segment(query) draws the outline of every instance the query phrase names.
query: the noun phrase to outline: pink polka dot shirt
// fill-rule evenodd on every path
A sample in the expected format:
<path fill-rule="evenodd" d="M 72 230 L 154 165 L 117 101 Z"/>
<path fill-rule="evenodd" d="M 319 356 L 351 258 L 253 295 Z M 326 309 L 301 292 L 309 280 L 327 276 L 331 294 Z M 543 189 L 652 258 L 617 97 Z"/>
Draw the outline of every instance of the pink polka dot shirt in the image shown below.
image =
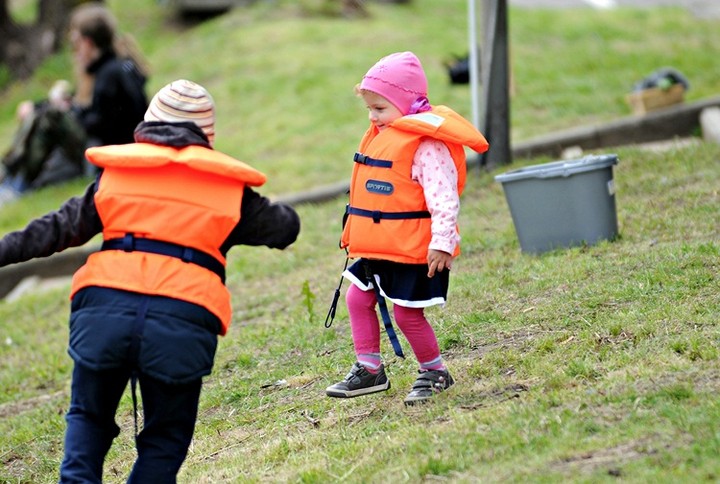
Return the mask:
<path fill-rule="evenodd" d="M 456 227 L 459 210 L 459 195 L 457 189 L 458 176 L 456 167 L 447 147 L 443 142 L 428 138 L 421 142 L 414 156 L 412 168 L 412 179 L 417 182 L 423 187 L 426 203 L 431 216 L 431 225 L 432 237 L 429 248 L 452 254 L 460 240 Z"/>

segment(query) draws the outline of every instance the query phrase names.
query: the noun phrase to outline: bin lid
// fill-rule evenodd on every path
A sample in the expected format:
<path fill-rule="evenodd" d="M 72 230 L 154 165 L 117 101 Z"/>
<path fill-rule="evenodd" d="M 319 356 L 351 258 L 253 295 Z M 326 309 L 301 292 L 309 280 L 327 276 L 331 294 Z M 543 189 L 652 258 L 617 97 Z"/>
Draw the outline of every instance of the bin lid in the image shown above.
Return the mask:
<path fill-rule="evenodd" d="M 533 165 L 501 174 L 495 176 L 495 180 L 501 183 L 531 178 L 540 178 L 567 177 L 579 173 L 601 169 L 614 165 L 618 163 L 618 157 L 614 154 L 606 154 L 604 155 L 589 155 L 579 159 L 559 161 L 537 165 Z"/>

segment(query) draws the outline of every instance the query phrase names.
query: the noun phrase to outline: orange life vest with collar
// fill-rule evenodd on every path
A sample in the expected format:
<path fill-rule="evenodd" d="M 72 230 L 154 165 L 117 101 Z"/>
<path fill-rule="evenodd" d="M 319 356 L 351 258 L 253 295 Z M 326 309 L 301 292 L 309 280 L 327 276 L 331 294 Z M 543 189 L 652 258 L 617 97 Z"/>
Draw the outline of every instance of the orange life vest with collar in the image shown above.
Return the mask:
<path fill-rule="evenodd" d="M 222 325 L 220 334 L 226 334 L 231 318 L 230 294 L 223 281 L 226 260 L 219 249 L 240 219 L 240 209 L 245 185 L 260 186 L 266 181 L 265 175 L 245 164 L 217 151 L 199 146 L 190 146 L 179 149 L 144 143 L 95 147 L 86 151 L 87 160 L 104 169 L 94 199 L 103 227 L 104 245 L 128 240 L 128 247 L 113 247 L 93 253 L 73 277 L 71 298 L 83 287 L 98 286 L 174 298 L 203 306 L 218 317 Z M 183 254 L 189 254 L 187 259 L 151 250 L 145 251 L 139 242 L 154 246 L 179 248 Z M 206 266 L 191 262 L 197 259 L 193 254 L 202 256 L 212 264 Z M 207 267 L 218 268 L 215 272 Z"/>
<path fill-rule="evenodd" d="M 462 193 L 466 181 L 465 145 L 480 153 L 488 150 L 488 144 L 483 136 L 472 124 L 448 107 L 435 105 L 431 111 L 402 117 L 394 121 L 381 132 L 372 124 L 365 134 L 354 159 L 355 163 L 350 184 L 350 198 L 347 210 L 347 218 L 341 238 L 341 247 L 347 248 L 350 258 L 361 257 L 371 259 L 380 259 L 413 264 L 425 264 L 431 237 L 431 222 L 422 186 L 412 179 L 412 167 L 413 159 L 419 145 L 424 138 L 433 138 L 444 142 L 448 148 L 457 169 L 458 177 L 458 193 Z M 460 254 L 457 246 L 454 255 Z"/>

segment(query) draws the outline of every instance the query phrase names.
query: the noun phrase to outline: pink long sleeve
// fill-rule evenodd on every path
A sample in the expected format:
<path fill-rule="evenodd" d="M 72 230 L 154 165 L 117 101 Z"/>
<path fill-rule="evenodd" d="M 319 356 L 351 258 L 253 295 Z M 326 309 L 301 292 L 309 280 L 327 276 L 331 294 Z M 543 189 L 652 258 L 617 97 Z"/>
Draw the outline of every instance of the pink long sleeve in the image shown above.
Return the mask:
<path fill-rule="evenodd" d="M 423 188 L 428 209 L 431 215 L 431 224 L 432 238 L 429 248 L 452 254 L 461 239 L 456 229 L 459 210 L 459 196 L 457 190 L 457 170 L 447 147 L 443 142 L 431 139 L 425 139 L 420 144 L 414 156 L 412 168 L 412 178 L 420 184 Z"/>

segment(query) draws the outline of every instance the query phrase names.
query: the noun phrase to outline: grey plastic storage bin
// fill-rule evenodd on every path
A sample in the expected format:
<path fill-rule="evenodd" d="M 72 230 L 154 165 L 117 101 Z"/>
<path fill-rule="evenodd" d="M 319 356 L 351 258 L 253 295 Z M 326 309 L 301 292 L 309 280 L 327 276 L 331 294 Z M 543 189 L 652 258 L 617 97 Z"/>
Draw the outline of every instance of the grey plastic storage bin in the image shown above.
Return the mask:
<path fill-rule="evenodd" d="M 586 244 L 591 246 L 601 240 L 612 240 L 618 233 L 613 168 L 618 162 L 617 155 L 611 154 L 590 156 L 574 160 L 560 161 L 526 167 L 495 176 L 495 180 L 502 184 L 522 251 L 536 254 L 559 248 L 563 248 Z"/>

